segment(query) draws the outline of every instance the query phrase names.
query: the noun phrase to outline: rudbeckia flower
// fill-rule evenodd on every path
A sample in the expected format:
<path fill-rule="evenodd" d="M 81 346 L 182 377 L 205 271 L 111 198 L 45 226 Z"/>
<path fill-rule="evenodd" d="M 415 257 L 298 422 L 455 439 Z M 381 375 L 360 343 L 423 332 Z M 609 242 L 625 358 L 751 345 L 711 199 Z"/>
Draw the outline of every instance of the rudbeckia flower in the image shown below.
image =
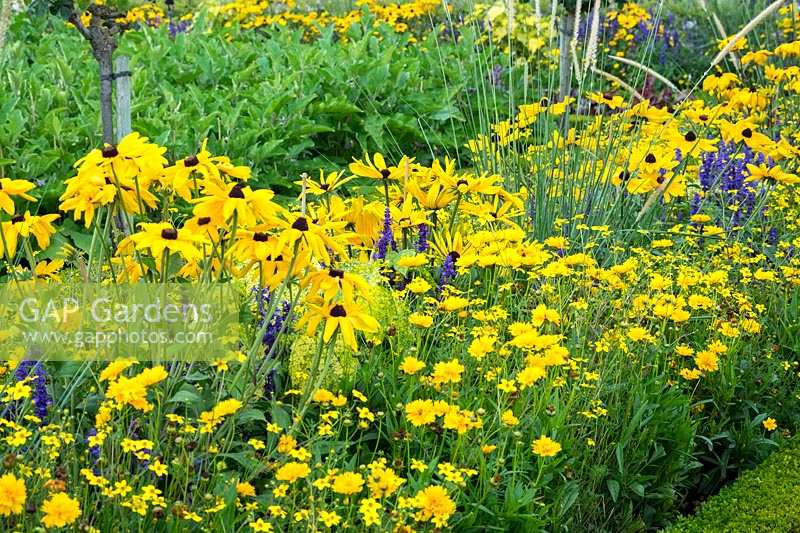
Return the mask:
<path fill-rule="evenodd" d="M 274 194 L 271 190 L 263 189 L 253 191 L 250 187 L 240 183 L 219 184 L 215 182 L 208 182 L 204 188 L 205 196 L 192 201 L 197 204 L 192 213 L 198 217 L 209 217 L 214 224 L 221 225 L 230 222 L 235 213 L 237 217 L 237 225 L 246 227 L 266 223 L 273 223 L 277 214 L 282 212 L 283 208 L 272 201 Z"/>
<path fill-rule="evenodd" d="M 159 261 L 162 257 L 165 251 L 177 253 L 188 261 L 200 259 L 202 254 L 196 245 L 201 242 L 201 238 L 184 229 L 175 229 L 170 223 L 165 222 L 161 223 L 141 223 L 142 231 L 132 235 L 131 239 L 137 250 L 149 250 L 152 256 Z M 161 264 L 157 261 L 157 265 Z"/>
<path fill-rule="evenodd" d="M 311 293 L 315 294 L 322 291 L 324 300 L 332 301 L 340 291 L 346 301 L 354 301 L 355 295 L 357 290 L 360 294 L 367 294 L 370 290 L 370 286 L 365 279 L 357 274 L 333 267 L 317 271 L 307 275 L 300 286 L 308 286 Z"/>
<path fill-rule="evenodd" d="M 759 165 L 747 164 L 747 168 L 751 175 L 744 180 L 747 182 L 765 180 L 789 184 L 799 183 L 800 179 L 797 175 L 784 172 L 780 166 L 776 165 L 769 167 L 763 163 Z"/>
<path fill-rule="evenodd" d="M 328 249 L 341 256 L 347 255 L 343 243 L 348 235 L 343 233 L 333 236 L 329 235 L 328 231 L 335 234 L 342 231 L 348 223 L 344 221 L 338 222 L 330 222 L 320 225 L 303 215 L 289 214 L 286 221 L 280 221 L 279 225 L 283 228 L 279 236 L 277 247 L 282 248 L 286 247 L 290 248 L 299 242 L 301 247 L 311 250 L 317 259 L 326 263 L 330 263 L 331 259 Z"/>
<path fill-rule="evenodd" d="M 376 152 L 371 161 L 368 154 L 365 154 L 364 161 L 355 159 L 349 166 L 349 170 L 356 176 L 383 180 L 398 179 L 404 176 L 405 168 L 412 160 L 405 157 L 401 160 L 401 164 L 397 166 L 388 166 L 382 154 Z"/>
<path fill-rule="evenodd" d="M 12 197 L 18 197 L 30 201 L 34 201 L 37 199 L 25 193 L 35 188 L 34 184 L 24 180 L 17 180 L 6 178 L 0 178 L 0 209 L 11 215 L 15 215 L 15 207 Z"/>
<path fill-rule="evenodd" d="M 380 327 L 378 321 L 368 315 L 356 304 L 352 302 L 341 301 L 316 305 L 310 304 L 308 310 L 300 319 L 297 324 L 298 330 L 306 325 L 306 332 L 307 336 L 313 336 L 321 322 L 324 321 L 323 341 L 328 342 L 337 331 L 341 332 L 344 343 L 354 350 L 358 349 L 355 335 L 355 331 L 361 331 L 369 333 L 377 332 Z"/>
<path fill-rule="evenodd" d="M 320 176 L 318 181 L 310 179 L 306 179 L 306 193 L 318 196 L 323 196 L 330 193 L 352 180 L 354 176 L 347 177 L 343 178 L 344 171 L 326 173 L 321 168 L 319 171 Z M 293 182 L 297 185 L 303 185 L 303 179 Z"/>
<path fill-rule="evenodd" d="M 55 234 L 56 230 L 52 223 L 60 217 L 56 214 L 52 214 L 37 216 L 31 215 L 28 211 L 23 215 L 12 218 L 12 223 L 15 225 L 18 235 L 26 238 L 32 236 L 36 239 L 38 245 L 41 250 L 45 250 L 50 244 L 51 235 Z"/>

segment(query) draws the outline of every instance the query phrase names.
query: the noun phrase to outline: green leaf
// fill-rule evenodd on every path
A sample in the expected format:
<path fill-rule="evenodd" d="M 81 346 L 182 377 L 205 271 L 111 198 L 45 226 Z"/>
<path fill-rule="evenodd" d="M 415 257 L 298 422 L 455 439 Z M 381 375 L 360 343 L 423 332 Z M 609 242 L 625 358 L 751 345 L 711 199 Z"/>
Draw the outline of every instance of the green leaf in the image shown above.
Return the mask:
<path fill-rule="evenodd" d="M 201 400 L 200 396 L 193 391 L 184 389 L 179 391 L 168 400 L 168 403 L 179 403 L 196 404 L 200 404 Z"/>
<path fill-rule="evenodd" d="M 608 489 L 612 499 L 615 503 L 617 502 L 620 490 L 620 485 L 617 481 L 609 478 L 606 482 Z"/>
<path fill-rule="evenodd" d="M 243 411 L 237 415 L 238 422 L 244 423 L 256 421 L 266 423 L 266 418 L 264 412 L 254 408 L 250 408 Z"/>

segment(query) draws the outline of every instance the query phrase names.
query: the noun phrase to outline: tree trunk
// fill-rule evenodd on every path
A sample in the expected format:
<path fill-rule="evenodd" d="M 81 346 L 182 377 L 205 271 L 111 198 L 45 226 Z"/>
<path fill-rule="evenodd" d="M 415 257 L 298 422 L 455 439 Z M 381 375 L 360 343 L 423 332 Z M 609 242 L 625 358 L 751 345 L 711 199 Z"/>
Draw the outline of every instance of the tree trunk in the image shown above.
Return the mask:
<path fill-rule="evenodd" d="M 101 114 L 103 130 L 103 142 L 107 144 L 114 144 L 113 108 L 112 91 L 113 70 L 112 51 L 104 52 L 97 55 L 100 75 L 100 96 Z"/>

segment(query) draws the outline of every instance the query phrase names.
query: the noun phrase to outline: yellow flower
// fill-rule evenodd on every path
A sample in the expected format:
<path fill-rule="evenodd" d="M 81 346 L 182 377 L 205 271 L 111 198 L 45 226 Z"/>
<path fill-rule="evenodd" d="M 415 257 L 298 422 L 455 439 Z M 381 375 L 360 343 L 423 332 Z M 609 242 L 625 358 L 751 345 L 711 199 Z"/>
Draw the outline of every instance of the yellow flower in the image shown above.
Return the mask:
<path fill-rule="evenodd" d="M 175 229 L 168 221 L 159 223 L 141 223 L 142 231 L 133 234 L 131 238 L 136 250 L 149 250 L 152 256 L 156 261 L 156 268 L 161 269 L 161 260 L 165 252 L 178 254 L 188 261 L 198 260 L 202 258 L 202 253 L 197 246 L 203 239 L 185 229 Z"/>
<path fill-rule="evenodd" d="M 106 396 L 121 405 L 127 404 L 148 413 L 154 407 L 147 400 L 147 388 L 165 379 L 168 375 L 165 369 L 161 365 L 143 370 L 140 374 L 132 378 L 128 378 L 124 376 L 120 377 L 110 384 L 106 392 Z"/>
<path fill-rule="evenodd" d="M 380 326 L 376 319 L 366 314 L 357 304 L 343 301 L 342 302 L 319 305 L 309 305 L 309 309 L 299 320 L 296 327 L 299 329 L 306 325 L 306 332 L 307 336 L 313 336 L 321 322 L 325 321 L 323 340 L 328 343 L 337 330 L 341 331 L 344 343 L 355 351 L 358 347 L 355 335 L 355 330 L 373 333 L 379 331 Z"/>
<path fill-rule="evenodd" d="M 708 350 L 698 351 L 694 358 L 695 363 L 700 370 L 709 372 L 718 371 L 718 356 L 713 352 Z"/>
<path fill-rule="evenodd" d="M 453 359 L 446 362 L 439 362 L 434 366 L 434 370 L 431 376 L 432 379 L 435 384 L 459 383 L 461 380 L 461 375 L 464 371 L 464 367 L 457 359 Z"/>
<path fill-rule="evenodd" d="M 777 429 L 777 424 L 774 418 L 769 417 L 762 422 L 763 427 L 769 431 L 773 431 Z"/>
<path fill-rule="evenodd" d="M 416 373 L 425 368 L 426 364 L 415 357 L 406 356 L 399 367 L 401 371 L 407 374 L 412 375 Z"/>
<path fill-rule="evenodd" d="M 429 291 L 432 287 L 426 280 L 420 277 L 416 277 L 412 282 L 407 285 L 407 289 L 413 293 L 418 294 L 424 293 Z"/>
<path fill-rule="evenodd" d="M 248 525 L 254 532 L 259 533 L 271 533 L 273 530 L 273 526 L 268 522 L 266 522 L 260 518 L 255 521 L 249 523 Z"/>
<path fill-rule="evenodd" d="M 26 489 L 24 481 L 16 478 L 13 474 L 8 473 L 0 477 L 0 516 L 9 516 L 15 514 L 20 514 L 23 510 L 26 498 Z"/>
<path fill-rule="evenodd" d="M 361 491 L 364 483 L 364 479 L 360 474 L 351 472 L 346 472 L 335 476 L 333 484 L 333 491 L 340 494 L 350 495 L 355 494 Z"/>
<path fill-rule="evenodd" d="M 516 417 L 511 409 L 507 409 L 509 410 L 504 411 L 501 416 L 501 420 L 503 424 L 509 427 L 513 427 L 519 424 L 519 419 Z"/>
<path fill-rule="evenodd" d="M 35 198 L 26 193 L 34 188 L 34 184 L 24 180 L 17 180 L 6 178 L 0 178 L 0 210 L 4 211 L 9 215 L 15 215 L 15 206 L 12 197 L 16 196 L 29 201 L 36 201 Z"/>
<path fill-rule="evenodd" d="M 445 527 L 449 518 L 456 512 L 456 506 L 446 490 L 440 486 L 430 486 L 418 492 L 415 498 L 415 506 L 420 509 L 419 516 L 422 520 L 428 520 L 438 527 Z"/>
<path fill-rule="evenodd" d="M 243 405 L 238 399 L 228 399 L 218 403 L 212 410 L 201 413 L 199 419 L 204 424 L 201 429 L 201 433 L 209 433 L 215 429 L 218 425 L 222 423 L 224 417 L 228 416 L 236 412 Z"/>
<path fill-rule="evenodd" d="M 494 351 L 494 344 L 497 338 L 493 336 L 482 336 L 474 339 L 471 343 L 468 349 L 469 354 L 480 361 L 488 354 Z"/>
<path fill-rule="evenodd" d="M 42 508 L 43 515 L 42 522 L 46 527 L 62 527 L 74 523 L 81 514 L 81 510 L 78 501 L 72 498 L 64 492 L 58 492 L 43 503 Z"/>
<path fill-rule="evenodd" d="M 543 436 L 533 442 L 532 447 L 533 454 L 543 457 L 550 457 L 554 456 L 561 451 L 562 448 L 560 444 L 546 436 Z"/>
<path fill-rule="evenodd" d="M 252 497 L 256 496 L 255 487 L 254 489 L 253 485 L 247 482 L 241 482 L 236 485 L 236 491 L 239 496 L 243 496 L 247 497 L 248 496 Z"/>
<path fill-rule="evenodd" d="M 406 405 L 405 409 L 406 415 L 406 419 L 412 423 L 416 427 L 428 424 L 434 422 L 436 418 L 433 402 L 429 400 L 414 400 Z"/>
<path fill-rule="evenodd" d="M 294 462 L 289 462 L 278 469 L 276 473 L 276 479 L 280 481 L 285 481 L 291 483 L 299 479 L 302 479 L 306 477 L 310 474 L 310 469 L 308 465 L 304 463 Z"/>
<path fill-rule="evenodd" d="M 433 317 L 426 315 L 418 313 L 412 313 L 409 317 L 409 323 L 418 327 L 427 328 L 431 326 L 433 322 Z"/>
<path fill-rule="evenodd" d="M 320 519 L 327 527 L 331 527 L 337 525 L 341 522 L 341 517 L 334 511 L 329 512 L 327 511 L 320 511 Z"/>
<path fill-rule="evenodd" d="M 378 512 L 381 508 L 381 504 L 373 498 L 363 498 L 359 504 L 359 514 L 361 514 L 365 526 L 379 525 L 381 521 Z"/>

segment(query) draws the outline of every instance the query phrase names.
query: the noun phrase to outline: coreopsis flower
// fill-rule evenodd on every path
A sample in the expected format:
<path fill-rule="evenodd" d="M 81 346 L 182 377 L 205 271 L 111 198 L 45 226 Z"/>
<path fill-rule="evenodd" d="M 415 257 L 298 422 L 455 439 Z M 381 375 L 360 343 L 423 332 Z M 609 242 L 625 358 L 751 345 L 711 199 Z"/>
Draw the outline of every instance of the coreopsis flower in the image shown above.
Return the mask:
<path fill-rule="evenodd" d="M 200 429 L 200 433 L 210 433 L 219 425 L 223 422 L 224 418 L 233 414 L 241 408 L 242 402 L 236 399 L 228 399 L 220 402 L 210 410 L 201 413 L 199 419 L 203 425 Z"/>
<path fill-rule="evenodd" d="M 332 490 L 338 494 L 351 495 L 359 493 L 362 489 L 364 484 L 364 479 L 360 474 L 352 472 L 345 472 L 335 476 L 332 487 Z"/>
<path fill-rule="evenodd" d="M 769 431 L 774 431 L 778 428 L 777 423 L 774 418 L 770 417 L 762 421 L 762 424 L 765 429 Z"/>
<path fill-rule="evenodd" d="M 64 492 L 58 492 L 44 502 L 41 509 L 43 514 L 42 523 L 47 527 L 51 528 L 63 527 L 74 523 L 80 517 L 81 513 L 79 502 Z"/>
<path fill-rule="evenodd" d="M 532 450 L 534 454 L 543 457 L 550 457 L 554 456 L 562 450 L 561 445 L 555 441 L 546 436 L 542 436 L 532 443 Z"/>
<path fill-rule="evenodd" d="M 249 522 L 248 525 L 254 533 L 272 533 L 274 530 L 273 526 L 268 522 L 264 521 L 262 518 L 258 518 L 257 520 Z"/>
<path fill-rule="evenodd" d="M 414 498 L 415 502 L 415 507 L 419 509 L 418 515 L 420 520 L 431 521 L 436 527 L 445 527 L 449 518 L 456 512 L 456 505 L 450 497 L 446 489 L 440 486 L 430 486 L 419 491 Z"/>
<path fill-rule="evenodd" d="M 707 350 L 698 351 L 694 358 L 695 363 L 700 370 L 708 372 L 718 371 L 718 356 L 714 352 Z"/>
<path fill-rule="evenodd" d="M 175 229 L 169 222 L 139 224 L 143 231 L 131 235 L 131 240 L 137 250 L 149 250 L 153 258 L 160 260 L 163 256 L 165 251 L 178 254 L 188 261 L 197 260 L 203 256 L 197 245 L 202 242 L 202 238 L 185 229 Z M 156 261 L 157 266 L 160 270 L 160 261 Z"/>
<path fill-rule="evenodd" d="M 459 383 L 461 380 L 461 376 L 465 369 L 465 367 L 456 359 L 452 359 L 445 362 L 443 361 L 439 362 L 434 365 L 433 373 L 431 375 L 432 382 L 437 385 L 452 383 Z"/>
<path fill-rule="evenodd" d="M 422 361 L 416 358 L 411 356 L 406 356 L 403 360 L 398 369 L 406 374 L 413 375 L 425 368 L 426 364 Z"/>
<path fill-rule="evenodd" d="M 407 420 L 416 427 L 433 423 L 436 419 L 436 413 L 434 405 L 431 400 L 415 400 L 408 403 L 405 407 L 405 415 Z"/>
<path fill-rule="evenodd" d="M 9 215 L 15 215 L 15 210 L 14 197 L 18 197 L 30 201 L 35 201 L 35 198 L 26 193 L 35 188 L 35 185 L 25 180 L 21 180 L 5 178 L 0 178 L 0 210 L 4 211 Z"/>
<path fill-rule="evenodd" d="M 432 316 L 419 313 L 412 313 L 408 318 L 410 323 L 415 326 L 422 328 L 429 328 L 433 323 L 433 318 Z"/>
<path fill-rule="evenodd" d="M 276 479 L 279 481 L 283 481 L 291 483 L 299 479 L 303 479 L 310 474 L 310 468 L 306 463 L 296 462 L 289 462 L 279 468 L 276 472 Z"/>
<path fill-rule="evenodd" d="M 341 516 L 334 511 L 320 511 L 319 517 L 322 522 L 326 527 L 331 528 L 341 523 Z"/>
<path fill-rule="evenodd" d="M 361 516 L 365 526 L 380 525 L 381 522 L 379 512 L 382 507 L 379 501 L 373 498 L 363 498 L 359 504 L 359 513 Z"/>
<path fill-rule="evenodd" d="M 7 473 L 0 477 L 0 516 L 9 516 L 23 512 L 27 494 L 24 480 L 16 478 L 13 473 Z"/>
<path fill-rule="evenodd" d="M 148 388 L 164 380 L 168 375 L 165 369 L 161 366 L 155 367 L 146 369 L 136 376 L 130 378 L 122 376 L 113 381 L 109 386 L 106 392 L 106 397 L 116 402 L 119 406 L 130 405 L 135 408 L 148 413 L 154 406 L 147 401 L 147 396 Z"/>
<path fill-rule="evenodd" d="M 305 325 L 307 336 L 313 336 L 321 323 L 324 321 L 323 341 L 328 342 L 337 331 L 341 332 L 344 343 L 354 350 L 358 349 L 355 334 L 355 330 L 370 333 L 376 332 L 380 329 L 379 322 L 364 312 L 360 306 L 355 303 L 343 300 L 338 302 L 315 304 L 310 304 L 308 309 L 298 322 L 296 328 L 300 329 Z"/>

